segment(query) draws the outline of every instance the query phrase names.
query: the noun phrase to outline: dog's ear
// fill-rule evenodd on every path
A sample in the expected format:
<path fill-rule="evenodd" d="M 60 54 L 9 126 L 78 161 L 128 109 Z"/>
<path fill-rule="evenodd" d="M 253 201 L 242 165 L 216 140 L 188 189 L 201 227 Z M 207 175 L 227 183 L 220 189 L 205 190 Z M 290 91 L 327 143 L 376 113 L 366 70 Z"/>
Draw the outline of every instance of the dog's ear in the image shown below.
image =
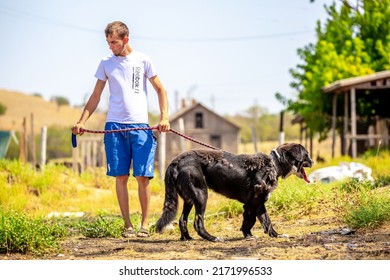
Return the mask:
<path fill-rule="evenodd" d="M 305 160 L 308 154 L 307 150 L 300 144 L 294 144 L 292 148 L 292 151 L 295 158 L 300 162 L 301 162 Z"/>
<path fill-rule="evenodd" d="M 293 163 L 296 161 L 300 162 L 304 161 L 308 154 L 307 150 L 300 144 L 292 143 L 286 143 L 279 146 L 279 147 L 281 155 L 284 156 L 285 160 L 286 160 L 291 163 Z"/>
<path fill-rule="evenodd" d="M 293 143 L 286 143 L 281 145 L 280 145 L 277 150 L 286 162 L 288 162 L 291 164 L 296 158 L 296 149 Z"/>

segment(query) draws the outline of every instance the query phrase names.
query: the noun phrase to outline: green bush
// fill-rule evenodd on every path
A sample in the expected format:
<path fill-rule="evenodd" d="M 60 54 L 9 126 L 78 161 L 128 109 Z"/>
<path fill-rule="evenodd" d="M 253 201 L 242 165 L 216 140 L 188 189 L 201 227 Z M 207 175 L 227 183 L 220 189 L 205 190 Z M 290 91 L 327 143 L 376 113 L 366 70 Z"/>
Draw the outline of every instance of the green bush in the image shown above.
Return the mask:
<path fill-rule="evenodd" d="M 116 238 L 120 237 L 123 231 L 123 219 L 116 217 L 109 217 L 97 216 L 99 217 L 79 220 L 78 224 L 75 226 L 80 232 L 83 236 L 90 238 L 95 238 L 112 237 Z M 134 217 L 132 217 L 132 221 L 134 221 Z"/>
<path fill-rule="evenodd" d="M 345 222 L 350 226 L 355 229 L 370 228 L 377 228 L 385 222 L 390 220 L 390 199 L 382 197 L 371 196 L 372 197 L 358 201 L 357 205 L 349 208 L 346 213 L 345 218 Z"/>
<path fill-rule="evenodd" d="M 350 179 L 342 183 L 340 187 L 341 190 L 347 192 L 360 192 L 370 190 L 375 188 L 375 187 L 374 183 L 368 180 L 365 180 L 361 181 L 356 178 L 350 178 Z"/>
<path fill-rule="evenodd" d="M 58 250 L 60 248 L 59 241 L 60 240 L 67 235 L 67 230 L 63 227 L 41 219 L 34 219 L 30 218 L 23 212 L 13 211 L 15 210 L 4 211 L 0 208 L 1 219 L 0 220 L 0 253 L 31 253 L 38 254 L 50 252 Z"/>
<path fill-rule="evenodd" d="M 390 186 L 390 175 L 381 175 L 375 180 L 374 184 L 375 188 L 383 187 L 386 186 Z"/>
<path fill-rule="evenodd" d="M 366 228 L 375 228 L 390 220 L 390 197 L 377 192 L 377 188 L 385 186 L 389 183 L 389 176 L 381 176 L 380 179 L 374 182 L 366 181 L 359 181 L 355 179 L 351 179 L 341 185 L 340 189 L 345 192 L 345 201 L 344 219 L 347 224 L 353 228 L 357 229 Z"/>

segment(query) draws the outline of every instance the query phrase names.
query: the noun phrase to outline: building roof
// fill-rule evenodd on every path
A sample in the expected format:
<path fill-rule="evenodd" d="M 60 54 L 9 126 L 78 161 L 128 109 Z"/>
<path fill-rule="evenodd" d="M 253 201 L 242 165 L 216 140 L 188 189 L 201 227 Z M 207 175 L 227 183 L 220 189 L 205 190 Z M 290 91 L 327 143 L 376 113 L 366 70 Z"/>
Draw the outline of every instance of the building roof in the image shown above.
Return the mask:
<path fill-rule="evenodd" d="M 322 92 L 325 93 L 337 93 L 344 92 L 348 90 L 353 87 L 357 87 L 365 84 L 374 82 L 380 80 L 390 79 L 390 70 L 385 70 L 387 71 L 382 71 L 367 75 L 349 78 L 336 81 L 322 88 Z M 379 86 L 382 88 L 390 88 L 390 81 L 387 82 Z"/>
<path fill-rule="evenodd" d="M 240 130 L 240 127 L 234 123 L 223 117 L 219 115 L 213 111 L 209 109 L 200 103 L 198 102 L 194 102 L 194 103 L 181 109 L 170 116 L 170 121 L 171 123 L 177 121 L 179 118 L 200 107 L 207 111 L 213 115 L 217 118 L 227 123 L 228 123 L 239 130 Z"/>

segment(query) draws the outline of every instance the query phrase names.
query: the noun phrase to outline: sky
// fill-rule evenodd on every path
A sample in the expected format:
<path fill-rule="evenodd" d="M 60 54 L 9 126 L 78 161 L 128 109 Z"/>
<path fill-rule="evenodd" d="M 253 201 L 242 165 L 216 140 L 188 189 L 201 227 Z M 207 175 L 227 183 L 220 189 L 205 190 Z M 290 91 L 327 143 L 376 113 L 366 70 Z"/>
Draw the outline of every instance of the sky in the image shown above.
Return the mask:
<path fill-rule="evenodd" d="M 175 113 L 182 99 L 193 99 L 222 115 L 244 114 L 251 106 L 261 106 L 271 113 L 277 113 L 285 108 L 275 98 L 275 93 L 279 92 L 289 98 L 294 98 L 297 94 L 290 86 L 292 79 L 289 69 L 294 68 L 302 62 L 296 53 L 298 49 L 316 41 L 315 30 L 317 21 L 324 23 L 327 17 L 324 4 L 329 5 L 334 1 L 326 0 L 316 0 L 313 4 L 308 0 L 147 0 L 140 1 L 126 0 L 69 0 L 65 1 L 37 0 L 0 0 L 0 89 L 12 90 L 30 94 L 40 94 L 47 100 L 54 96 L 66 97 L 73 106 L 84 104 L 91 93 L 96 81 L 94 75 L 101 59 L 111 54 L 105 39 L 104 30 L 108 23 L 117 20 L 125 22 L 130 30 L 130 43 L 133 48 L 147 54 L 152 60 L 168 95 L 170 113 Z M 153 88 L 149 85 L 149 111 L 158 113 L 158 100 Z M 109 94 L 107 85 L 100 106 L 101 111 L 106 109 Z"/>

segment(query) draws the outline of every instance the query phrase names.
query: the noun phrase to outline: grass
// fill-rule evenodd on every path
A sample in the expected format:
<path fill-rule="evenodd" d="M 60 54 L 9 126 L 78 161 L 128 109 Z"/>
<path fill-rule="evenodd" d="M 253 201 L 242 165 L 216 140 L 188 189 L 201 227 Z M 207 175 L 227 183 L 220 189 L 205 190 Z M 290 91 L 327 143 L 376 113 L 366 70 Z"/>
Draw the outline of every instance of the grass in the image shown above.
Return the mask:
<path fill-rule="evenodd" d="M 357 229 L 376 228 L 380 226 L 386 221 L 390 221 L 390 198 L 387 198 L 371 195 L 370 196 L 361 198 L 357 201 L 357 204 L 346 208 L 345 222 L 352 228 Z"/>
<path fill-rule="evenodd" d="M 381 225 L 386 221 L 390 220 L 390 197 L 389 193 L 384 193 L 377 189 L 390 184 L 390 175 L 386 175 L 384 176 L 380 176 L 379 179 L 374 182 L 368 181 L 364 181 L 360 182 L 355 179 L 351 179 L 343 183 L 340 188 L 345 193 L 346 201 L 344 205 L 345 210 L 344 213 L 344 219 L 347 224 L 353 228 L 358 229 L 371 228 L 375 228 Z"/>
<path fill-rule="evenodd" d="M 34 219 L 26 215 L 25 212 L 11 210 L 5 211 L 0 207 L 1 220 L 0 221 L 0 253 L 8 253 L 12 252 L 41 254 L 59 250 L 59 241 L 67 235 L 67 228 L 64 227 L 56 223 L 52 223 L 48 220 L 38 219 Z"/>
<path fill-rule="evenodd" d="M 114 216 L 109 214 L 104 214 L 96 216 L 87 216 L 80 218 L 58 218 L 52 219 L 52 221 L 66 228 L 70 229 L 73 235 L 79 235 L 84 236 L 88 238 L 97 238 L 112 237 L 116 238 L 120 237 L 122 233 L 123 225 L 122 219 L 118 216 Z M 138 219 L 136 217 L 131 216 L 132 220 Z"/>
<path fill-rule="evenodd" d="M 286 220 L 296 219 L 310 214 L 315 215 L 329 210 L 328 206 L 329 202 L 334 201 L 333 184 L 319 184 L 315 183 L 308 185 L 303 181 L 295 177 L 291 177 L 284 181 L 280 181 L 279 186 L 274 192 L 267 204 L 267 209 L 274 215 L 282 215 Z"/>
<path fill-rule="evenodd" d="M 22 164 L 18 161 L 0 160 L 0 203 L 1 217 L 0 240 L 0 253 L 10 253 L 14 252 L 40 254 L 59 249 L 59 241 L 69 235 L 79 235 L 91 238 L 117 237 L 121 235 L 123 225 L 116 199 L 114 178 L 106 177 L 104 169 L 88 170 L 80 176 L 61 166 L 48 164 L 43 172 L 36 171 L 27 164 Z M 307 184 L 294 176 L 281 181 L 266 205 L 271 216 L 288 220 L 303 219 L 333 215 L 339 217 L 340 224 L 346 224 L 355 229 L 375 228 L 390 220 L 390 193 L 389 189 L 390 181 L 389 169 L 390 157 L 386 152 L 374 157 L 360 158 L 356 160 L 371 167 L 376 182 L 359 182 L 355 180 L 325 184 L 315 183 Z M 242 216 L 242 203 L 226 198 L 210 191 L 205 220 L 208 227 L 223 227 L 224 220 Z M 153 225 L 161 214 L 165 191 L 163 182 L 157 179 L 151 181 L 151 231 L 153 234 Z M 136 229 L 140 222 L 140 210 L 135 179 L 131 178 L 129 184 L 131 218 Z M 47 218 L 51 212 L 84 212 L 83 218 Z M 342 161 L 352 161 L 348 158 L 341 158 L 322 165 L 315 165 L 316 169 Z"/>

